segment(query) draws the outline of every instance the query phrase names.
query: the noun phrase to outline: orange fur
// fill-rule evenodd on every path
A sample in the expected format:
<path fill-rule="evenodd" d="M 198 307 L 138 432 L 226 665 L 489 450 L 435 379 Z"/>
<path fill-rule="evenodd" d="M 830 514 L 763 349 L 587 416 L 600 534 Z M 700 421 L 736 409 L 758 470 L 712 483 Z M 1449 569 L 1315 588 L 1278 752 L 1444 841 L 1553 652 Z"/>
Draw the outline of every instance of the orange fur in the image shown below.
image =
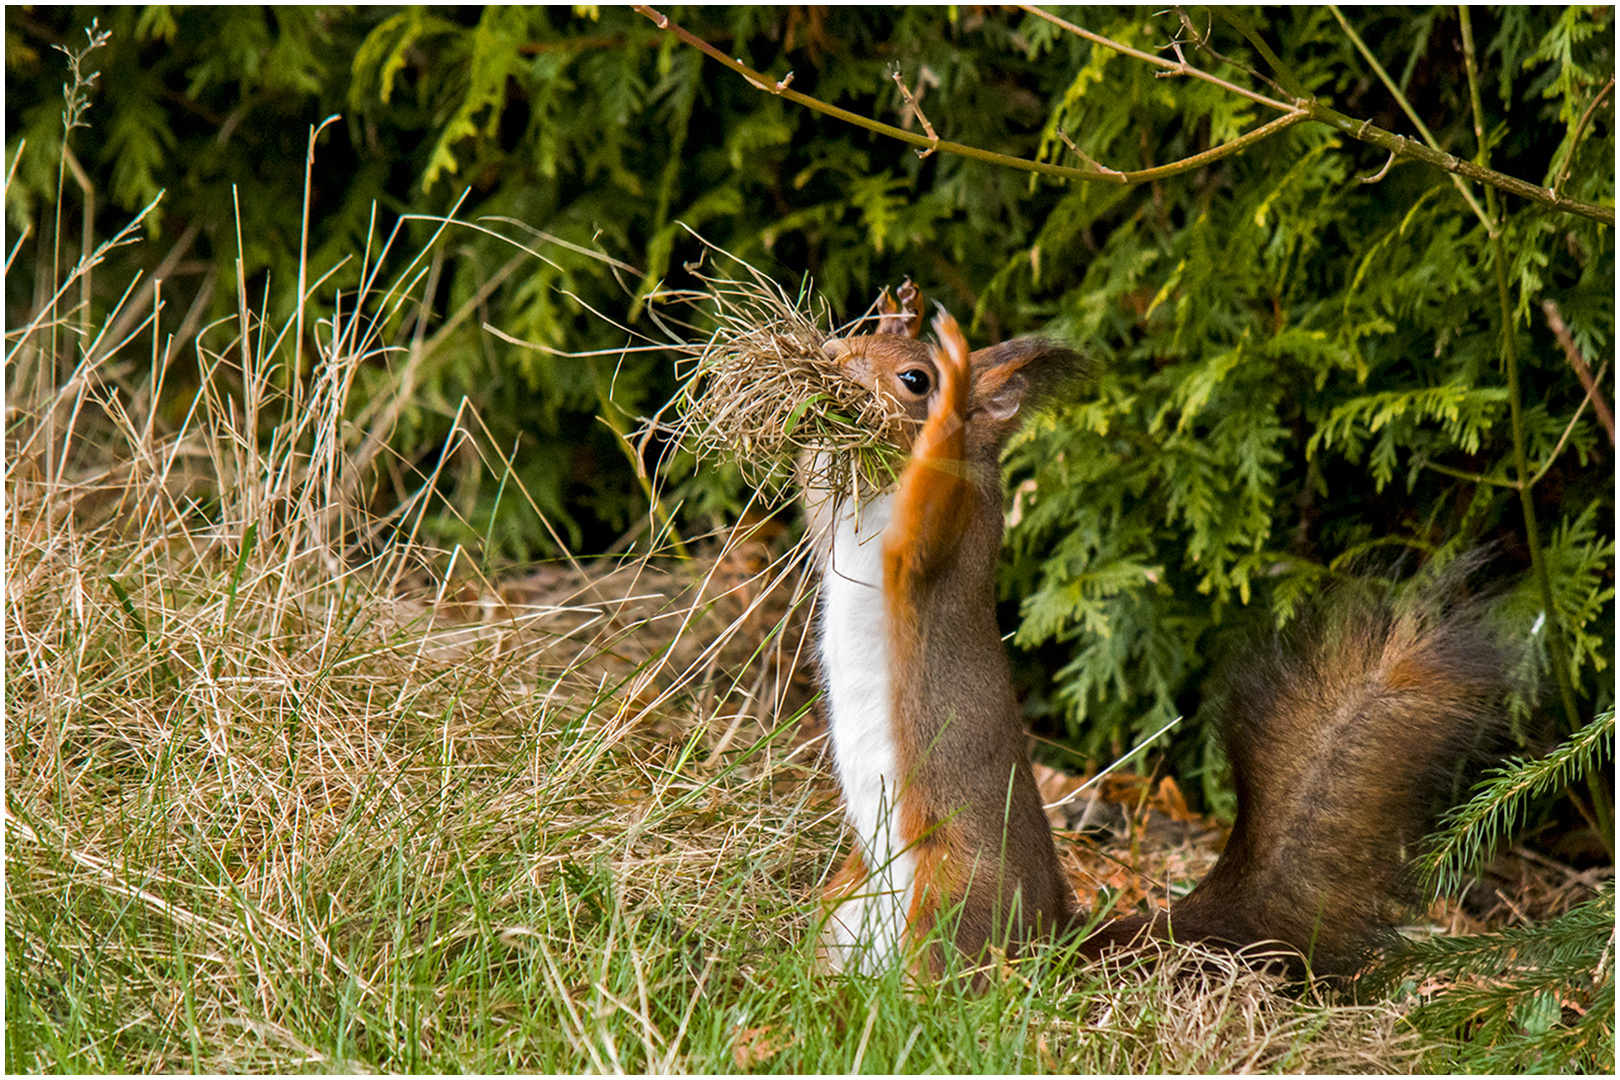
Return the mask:
<path fill-rule="evenodd" d="M 960 524 L 973 512 L 978 493 L 968 478 L 964 456 L 966 432 L 965 417 L 969 392 L 968 349 L 955 320 L 943 312 L 934 322 L 942 344 L 932 350 L 939 381 L 938 398 L 914 444 L 912 456 L 902 476 L 896 497 L 894 520 L 884 537 L 885 585 L 891 616 L 891 634 L 914 620 L 911 592 L 918 577 L 938 574 L 941 565 L 954 557 L 961 538 Z"/>
<path fill-rule="evenodd" d="M 839 870 L 823 889 L 823 900 L 829 909 L 836 908 L 838 904 L 858 893 L 865 884 L 869 873 L 860 850 L 856 848 L 851 851 Z"/>

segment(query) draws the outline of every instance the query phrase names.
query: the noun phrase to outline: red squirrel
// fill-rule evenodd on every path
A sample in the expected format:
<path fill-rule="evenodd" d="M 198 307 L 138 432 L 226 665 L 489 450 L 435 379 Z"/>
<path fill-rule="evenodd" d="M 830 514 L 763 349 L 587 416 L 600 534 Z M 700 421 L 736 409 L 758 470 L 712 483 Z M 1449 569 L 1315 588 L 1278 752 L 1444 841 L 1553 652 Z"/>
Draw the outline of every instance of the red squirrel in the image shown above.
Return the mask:
<path fill-rule="evenodd" d="M 933 321 L 937 344 L 921 341 L 922 298 L 907 282 L 898 304 L 884 291 L 875 333 L 829 340 L 824 350 L 846 376 L 892 401 L 901 417 L 884 437 L 907 457 L 896 484 L 856 502 L 807 486 L 806 505 L 821 564 L 819 656 L 833 757 L 856 847 L 827 889 L 822 954 L 836 967 L 875 971 L 903 962 L 936 975 L 983 962 L 991 945 L 1015 953 L 1029 943 L 1078 931 L 1089 919 L 1073 905 L 1027 756 L 1025 729 L 995 613 L 994 575 L 1004 528 L 999 453 L 1035 403 L 1084 372 L 1074 350 L 1028 337 L 970 352 L 957 323 L 943 309 Z M 1508 664 L 1476 605 L 1454 604 L 1448 610 L 1343 608 L 1333 626 L 1300 631 L 1249 655 L 1228 680 L 1223 735 L 1239 807 L 1231 838 L 1210 874 L 1166 915 L 1132 916 L 1102 925 L 1076 946 L 1086 959 L 1156 938 L 1197 940 L 1232 949 L 1278 941 L 1294 952 L 1291 970 L 1340 975 L 1358 969 L 1387 932 L 1386 917 L 1411 851 L 1432 819 L 1437 782 L 1499 725 Z M 955 920 L 947 935 L 930 933 L 945 913 Z"/>

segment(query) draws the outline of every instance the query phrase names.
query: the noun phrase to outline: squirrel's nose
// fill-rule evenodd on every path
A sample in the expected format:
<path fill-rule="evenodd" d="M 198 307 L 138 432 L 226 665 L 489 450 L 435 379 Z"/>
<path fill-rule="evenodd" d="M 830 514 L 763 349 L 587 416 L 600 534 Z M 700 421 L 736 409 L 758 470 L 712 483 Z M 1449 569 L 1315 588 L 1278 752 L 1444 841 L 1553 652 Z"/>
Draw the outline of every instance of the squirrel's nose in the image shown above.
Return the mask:
<path fill-rule="evenodd" d="M 864 349 L 851 349 L 847 340 L 835 337 L 827 339 L 822 348 L 825 355 L 837 364 L 840 374 L 855 381 L 869 390 L 874 390 L 877 379 L 873 364 Z"/>

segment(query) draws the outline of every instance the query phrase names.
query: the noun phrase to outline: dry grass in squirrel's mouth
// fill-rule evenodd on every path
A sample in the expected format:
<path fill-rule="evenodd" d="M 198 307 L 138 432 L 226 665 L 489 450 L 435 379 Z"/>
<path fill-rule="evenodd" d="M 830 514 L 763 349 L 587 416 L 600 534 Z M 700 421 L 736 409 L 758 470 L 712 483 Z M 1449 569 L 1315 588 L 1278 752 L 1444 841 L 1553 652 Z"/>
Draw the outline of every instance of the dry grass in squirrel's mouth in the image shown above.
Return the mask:
<path fill-rule="evenodd" d="M 858 497 L 892 484 L 899 459 L 879 434 L 897 418 L 896 406 L 845 375 L 823 349 L 827 340 L 868 331 L 875 320 L 871 312 L 834 331 L 826 304 L 813 301 L 806 288 L 797 298 L 744 262 L 737 278 L 709 277 L 694 269 L 704 289 L 655 294 L 655 301 L 686 303 L 706 311 L 717 326 L 706 340 L 676 346 L 682 386 L 671 404 L 677 416 L 671 432 L 677 442 L 701 461 L 733 461 L 750 484 L 773 497 L 783 495 L 794 480 L 795 463 L 802 458 L 817 475 L 800 477 L 823 489 Z"/>

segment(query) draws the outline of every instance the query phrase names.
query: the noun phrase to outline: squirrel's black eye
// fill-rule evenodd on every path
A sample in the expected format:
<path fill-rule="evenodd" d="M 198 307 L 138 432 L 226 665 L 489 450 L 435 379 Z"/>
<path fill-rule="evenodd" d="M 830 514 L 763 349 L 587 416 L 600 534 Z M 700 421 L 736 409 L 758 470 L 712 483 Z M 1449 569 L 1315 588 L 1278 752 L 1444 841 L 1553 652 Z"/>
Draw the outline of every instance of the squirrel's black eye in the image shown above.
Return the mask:
<path fill-rule="evenodd" d="M 897 374 L 897 378 L 908 391 L 919 397 L 924 395 L 930 390 L 931 382 L 929 374 L 924 369 L 910 369 Z"/>

